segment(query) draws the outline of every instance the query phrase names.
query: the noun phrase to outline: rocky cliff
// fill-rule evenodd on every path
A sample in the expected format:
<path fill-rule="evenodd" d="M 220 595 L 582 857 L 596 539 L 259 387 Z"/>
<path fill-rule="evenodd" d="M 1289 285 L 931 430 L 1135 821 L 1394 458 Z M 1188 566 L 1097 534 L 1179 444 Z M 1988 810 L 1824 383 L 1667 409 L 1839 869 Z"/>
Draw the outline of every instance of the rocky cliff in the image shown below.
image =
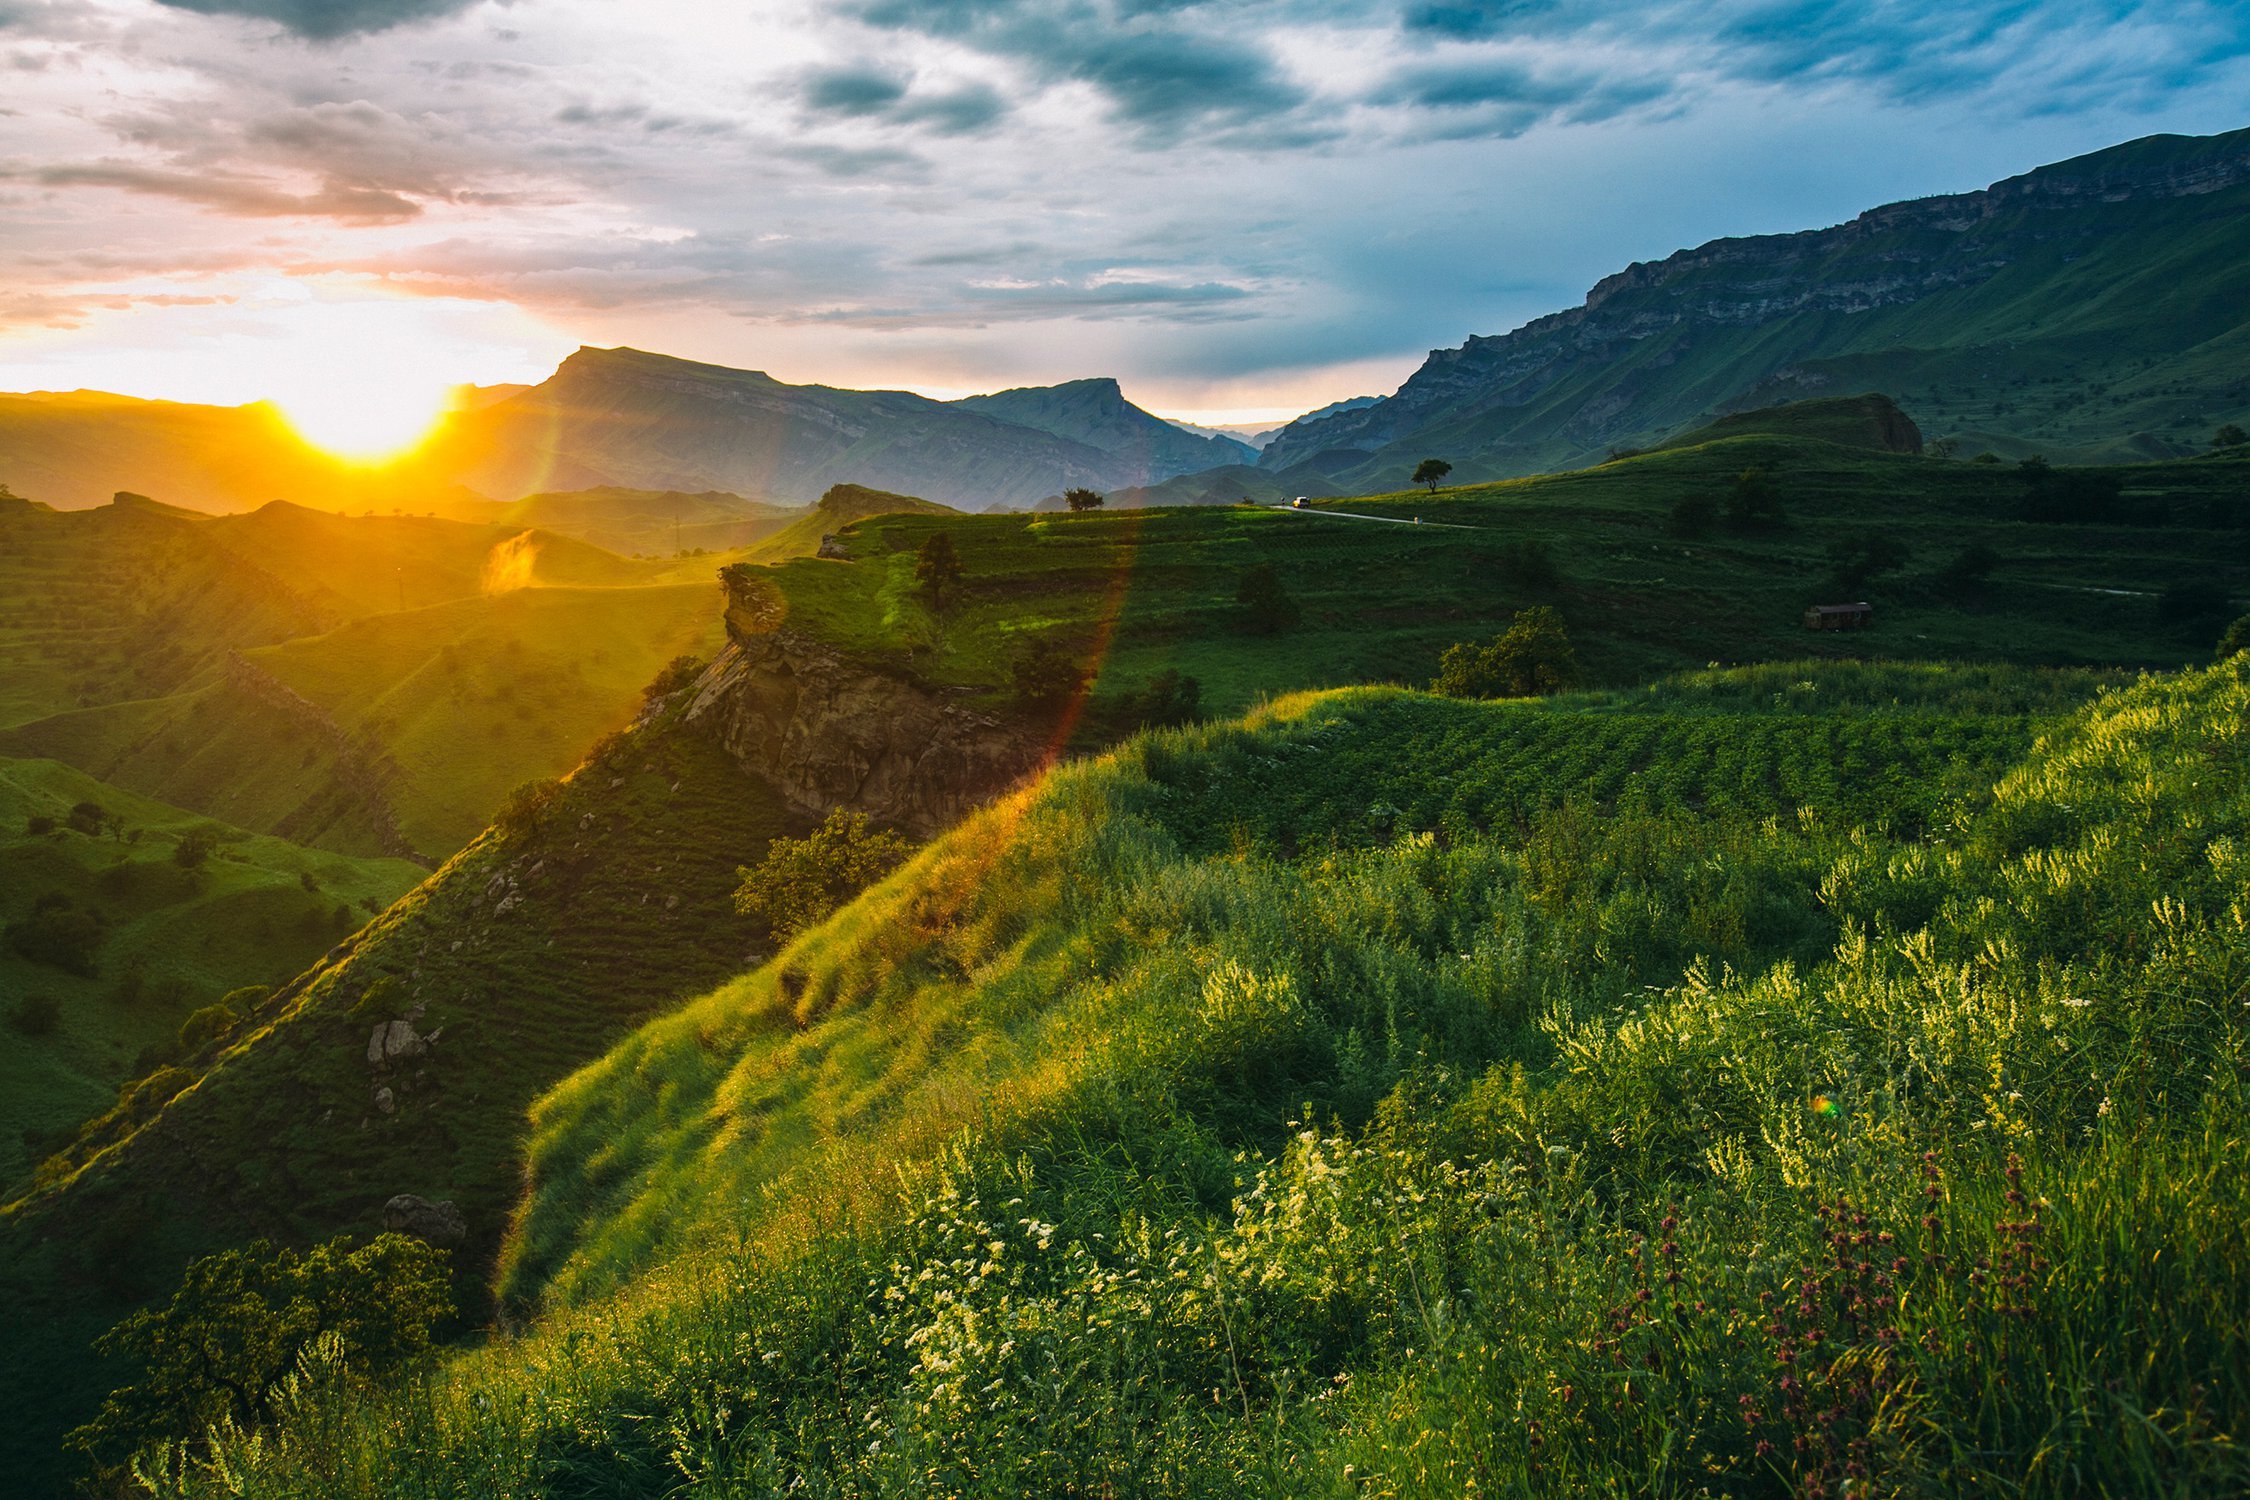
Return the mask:
<path fill-rule="evenodd" d="M 2034 171 L 1983 190 L 1878 207 L 1845 224 L 1800 233 L 1719 240 L 1603 278 L 1581 306 L 1432 354 L 1394 396 L 1368 407 L 1293 424 L 1265 447 L 1259 465 L 1273 471 L 1317 463 L 1365 484 L 1399 481 L 1423 455 L 1452 458 L 1459 481 L 1599 458 L 1610 446 L 1653 442 L 1704 417 L 1788 398 L 1882 387 L 1903 400 L 1923 426 L 2007 447 L 2009 440 L 2063 450 L 2145 434 L 2189 449 L 2208 436 L 2207 423 L 2245 401 L 2233 366 L 2204 358 L 2205 347 L 2250 323 L 2250 141 L 2250 130 L 2209 138 L 2155 137 Z"/>
<path fill-rule="evenodd" d="M 697 682 L 684 719 L 714 736 L 742 766 L 772 783 L 791 807 L 814 817 L 843 806 L 927 838 L 1035 768 L 1041 760 L 1044 742 L 1029 730 L 968 709 L 927 687 L 848 658 L 834 648 L 788 625 L 777 594 L 752 570 L 730 569 L 726 575 L 728 644 Z"/>

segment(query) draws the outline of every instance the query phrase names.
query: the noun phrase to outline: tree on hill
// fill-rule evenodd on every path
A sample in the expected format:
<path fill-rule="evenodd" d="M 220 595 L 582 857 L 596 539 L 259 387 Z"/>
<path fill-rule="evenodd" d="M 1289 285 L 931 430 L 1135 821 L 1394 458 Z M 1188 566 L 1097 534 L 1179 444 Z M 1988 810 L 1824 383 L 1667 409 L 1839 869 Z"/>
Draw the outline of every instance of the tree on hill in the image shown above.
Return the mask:
<path fill-rule="evenodd" d="M 1201 685 L 1197 678 L 1183 674 L 1175 668 L 1166 668 L 1149 679 L 1128 701 L 1126 708 L 1131 721 L 1136 728 L 1170 727 L 1189 723 L 1199 717 Z"/>
<path fill-rule="evenodd" d="M 1411 477 L 1413 483 L 1423 485 L 1432 493 L 1452 470 L 1450 462 L 1435 458 L 1425 458 L 1415 469 Z"/>
<path fill-rule="evenodd" d="M 1085 512 L 1100 509 L 1106 504 L 1106 497 L 1101 493 L 1090 488 L 1076 487 L 1065 490 L 1063 497 L 1069 510 L 1074 513 Z"/>
<path fill-rule="evenodd" d="M 2215 449 L 2225 449 L 2243 446 L 2250 443 L 2250 433 L 2238 424 L 2229 423 L 2220 427 L 2211 439 L 2211 446 Z"/>
<path fill-rule="evenodd" d="M 1726 507 L 1727 522 L 1733 529 L 1744 531 L 1777 528 L 1785 524 L 1780 488 L 1771 471 L 1762 466 L 1752 466 L 1738 475 L 1730 492 Z"/>
<path fill-rule="evenodd" d="M 29 914 L 7 924 L 5 934 L 9 947 L 25 959 L 83 977 L 92 977 L 97 973 L 98 953 L 105 935 L 105 925 L 99 913 L 78 909 L 67 895 L 53 891 L 38 898 Z"/>
<path fill-rule="evenodd" d="M 191 830 L 180 838 L 175 845 L 172 856 L 173 863 L 182 869 L 195 870 L 202 867 L 216 847 L 217 840 L 209 830 L 199 828 Z"/>
<path fill-rule="evenodd" d="M 1554 692 L 1577 684 L 1582 672 L 1558 611 L 1542 604 L 1520 612 L 1506 632 L 1487 643 L 1462 642 L 1451 647 L 1443 654 L 1432 691 L 1448 696 L 1481 699 L 1531 696 Z"/>
<path fill-rule="evenodd" d="M 272 1415 L 291 1375 L 364 1377 L 384 1372 L 428 1348 L 433 1330 L 452 1314 L 446 1253 L 406 1235 L 382 1234 L 362 1246 L 347 1235 L 300 1253 L 262 1241 L 195 1260 L 167 1305 L 143 1309 L 102 1336 L 95 1348 L 136 1368 L 132 1381 L 112 1391 L 94 1420 L 72 1432 L 67 1442 L 103 1475 L 116 1474 L 138 1451 L 158 1441 L 200 1439 L 214 1426 L 248 1429 Z"/>
<path fill-rule="evenodd" d="M 758 868 L 737 867 L 738 885 L 734 899 L 737 911 L 762 926 L 777 945 L 811 926 L 895 867 L 910 851 L 911 845 L 896 833 L 877 827 L 865 814 L 836 807 L 816 830 L 800 839 L 773 839 Z"/>
<path fill-rule="evenodd" d="M 918 552 L 915 573 L 918 586 L 928 600 L 933 613 L 944 615 L 963 575 L 963 566 L 950 533 L 941 531 L 933 534 L 924 542 Z"/>
<path fill-rule="evenodd" d="M 1074 696 L 1084 683 L 1085 675 L 1074 658 L 1052 639 L 1040 638 L 1018 655 L 1012 664 L 1011 675 L 1017 698 L 1025 707 L 1036 710 L 1049 708 Z"/>
<path fill-rule="evenodd" d="M 1301 610 L 1285 589 L 1274 566 L 1261 562 L 1245 572 L 1238 587 L 1236 600 L 1244 609 L 1244 627 L 1256 634 L 1274 634 L 1294 627 L 1301 619 Z"/>

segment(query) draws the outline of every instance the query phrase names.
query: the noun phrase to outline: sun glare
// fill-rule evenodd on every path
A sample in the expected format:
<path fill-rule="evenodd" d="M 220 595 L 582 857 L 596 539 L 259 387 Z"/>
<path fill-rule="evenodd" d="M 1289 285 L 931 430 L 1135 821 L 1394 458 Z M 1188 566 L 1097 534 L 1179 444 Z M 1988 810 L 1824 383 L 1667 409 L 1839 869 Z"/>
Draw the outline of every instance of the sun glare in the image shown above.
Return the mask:
<path fill-rule="evenodd" d="M 378 462 L 405 454 L 426 438 L 447 407 L 449 391 L 444 385 L 429 386 L 388 379 L 374 382 L 339 380 L 332 385 L 295 389 L 276 397 L 274 404 L 302 438 L 338 457 L 361 463 Z"/>

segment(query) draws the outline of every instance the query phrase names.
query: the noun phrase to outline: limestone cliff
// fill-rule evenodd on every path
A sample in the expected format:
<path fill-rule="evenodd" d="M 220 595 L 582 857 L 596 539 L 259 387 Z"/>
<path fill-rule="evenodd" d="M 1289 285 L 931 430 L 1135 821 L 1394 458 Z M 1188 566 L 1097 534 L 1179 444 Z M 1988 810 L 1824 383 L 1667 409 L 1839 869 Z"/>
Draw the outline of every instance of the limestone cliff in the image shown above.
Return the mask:
<path fill-rule="evenodd" d="M 813 816 L 843 806 L 926 838 L 1037 767 L 1045 745 L 1036 733 L 958 704 L 941 691 L 862 662 L 787 624 L 778 595 L 752 570 L 730 570 L 726 576 L 728 644 L 694 686 L 685 721 L 715 736 L 741 765 L 773 784 L 791 806 Z"/>

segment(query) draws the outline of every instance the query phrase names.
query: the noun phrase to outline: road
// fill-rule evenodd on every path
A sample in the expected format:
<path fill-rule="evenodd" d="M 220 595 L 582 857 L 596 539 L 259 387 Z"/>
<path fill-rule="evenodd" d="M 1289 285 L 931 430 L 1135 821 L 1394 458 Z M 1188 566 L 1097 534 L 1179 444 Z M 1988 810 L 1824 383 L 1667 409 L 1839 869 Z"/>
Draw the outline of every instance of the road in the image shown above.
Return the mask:
<path fill-rule="evenodd" d="M 1286 505 L 1265 507 L 1292 515 L 1312 517 L 1318 516 L 1360 520 L 1384 524 L 1394 524 L 1444 529 L 1472 530 L 1485 528 L 1467 526 L 1456 523 L 1431 522 L 1415 519 L 1373 515 L 1312 508 L 1300 509 Z"/>

